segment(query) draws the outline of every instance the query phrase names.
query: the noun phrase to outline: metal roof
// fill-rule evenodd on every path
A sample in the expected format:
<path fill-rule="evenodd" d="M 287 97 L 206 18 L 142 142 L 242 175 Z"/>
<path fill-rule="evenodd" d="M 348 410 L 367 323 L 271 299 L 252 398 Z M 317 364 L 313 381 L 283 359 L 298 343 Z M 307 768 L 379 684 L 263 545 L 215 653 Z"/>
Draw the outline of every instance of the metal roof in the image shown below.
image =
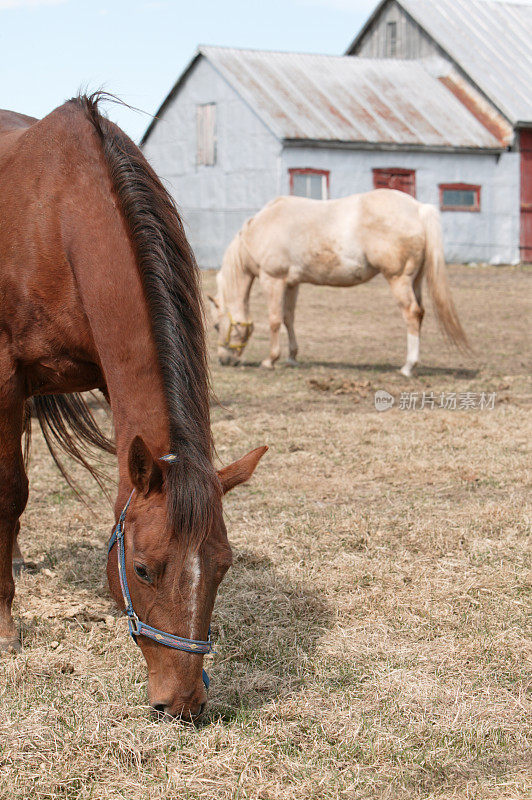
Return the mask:
<path fill-rule="evenodd" d="M 216 47 L 200 47 L 199 51 L 257 113 L 277 137 L 283 140 L 310 140 L 316 142 L 363 143 L 440 148 L 502 149 L 504 142 L 492 132 L 450 91 L 418 61 L 399 61 L 233 49 Z"/>
<path fill-rule="evenodd" d="M 505 116 L 514 123 L 532 122 L 532 5 L 528 4 L 497 2 L 486 0 L 395 0 L 429 35 L 470 78 Z M 383 0 L 348 50 L 352 52 L 369 27 L 389 0 Z"/>

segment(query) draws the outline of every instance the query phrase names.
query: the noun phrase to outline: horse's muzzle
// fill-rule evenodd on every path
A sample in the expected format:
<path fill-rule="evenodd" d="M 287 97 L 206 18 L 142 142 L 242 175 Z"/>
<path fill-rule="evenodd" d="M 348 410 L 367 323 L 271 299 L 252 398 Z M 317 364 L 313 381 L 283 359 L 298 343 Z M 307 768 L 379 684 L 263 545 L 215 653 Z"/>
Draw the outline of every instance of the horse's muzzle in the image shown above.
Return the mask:
<path fill-rule="evenodd" d="M 234 353 L 223 348 L 219 348 L 218 355 L 219 361 L 222 366 L 235 366 L 239 364 L 240 360 L 239 356 Z"/>
<path fill-rule="evenodd" d="M 151 708 L 151 713 L 152 717 L 155 721 L 162 722 L 180 721 L 197 724 L 203 714 L 207 704 L 207 701 L 190 706 L 184 707 L 176 713 L 175 709 L 170 705 L 162 704 L 154 704 Z"/>

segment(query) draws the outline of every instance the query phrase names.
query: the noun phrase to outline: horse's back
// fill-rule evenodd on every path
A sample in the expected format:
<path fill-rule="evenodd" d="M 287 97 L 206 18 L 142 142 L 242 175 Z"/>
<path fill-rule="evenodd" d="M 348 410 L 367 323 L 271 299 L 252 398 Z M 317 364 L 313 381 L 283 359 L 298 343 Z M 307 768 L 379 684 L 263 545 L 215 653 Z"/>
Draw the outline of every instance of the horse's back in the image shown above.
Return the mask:
<path fill-rule="evenodd" d="M 282 196 L 266 205 L 251 221 L 245 232 L 246 243 L 257 262 L 268 272 L 279 277 L 286 276 L 291 280 L 298 281 L 349 285 L 368 279 L 375 271 L 394 272 L 401 267 L 407 254 L 413 253 L 417 261 L 422 257 L 424 245 L 424 228 L 420 213 L 422 204 L 407 194 L 393 190 L 379 189 L 334 200 L 316 200 L 294 196 Z"/>
<path fill-rule="evenodd" d="M 357 196 L 359 200 L 359 231 L 367 235 L 389 235 L 395 238 L 408 238 L 418 235 L 423 229 L 420 212 L 423 204 L 404 192 L 387 189 L 377 189 Z"/>
<path fill-rule="evenodd" d="M 357 259 L 346 262 L 344 254 L 349 247 L 346 241 L 350 236 L 358 204 L 357 196 L 337 200 L 321 201 L 294 196 L 281 196 L 263 208 L 253 219 L 243 234 L 250 253 L 263 270 L 272 276 L 282 278 L 294 285 L 301 282 L 336 285 L 351 285 L 367 278 L 362 273 Z"/>
<path fill-rule="evenodd" d="M 0 109 L 0 157 L 11 150 L 30 127 L 39 120 L 29 116 L 8 110 Z"/>
<path fill-rule="evenodd" d="M 0 133 L 2 132 L 20 129 L 26 129 L 39 120 L 36 118 L 16 112 L 4 109 L 0 109 Z"/>
<path fill-rule="evenodd" d="M 416 228 L 421 203 L 405 193 L 388 189 L 377 189 L 364 193 L 356 194 L 336 199 L 318 200 L 296 196 L 280 196 L 269 202 L 255 217 L 248 221 L 255 228 L 261 228 L 264 232 L 273 231 L 276 236 L 284 231 L 291 236 L 296 229 L 307 229 L 311 225 L 314 229 L 325 233 L 334 228 L 363 224 L 370 219 L 379 224 L 394 224 L 394 219 L 399 219 L 403 225 L 410 222 Z"/>
<path fill-rule="evenodd" d="M 31 228 L 35 225 L 42 227 L 45 222 L 57 226 L 59 217 L 56 212 L 58 202 L 64 202 L 70 209 L 76 206 L 75 194 L 81 181 L 79 176 L 90 172 L 96 180 L 102 176 L 101 161 L 93 128 L 83 112 L 76 104 L 69 101 L 39 120 L 29 116 L 10 111 L 0 111 L 0 217 L 4 222 L 10 218 L 17 222 L 11 228 L 12 235 L 20 228 Z"/>
<path fill-rule="evenodd" d="M 20 363 L 32 363 L 53 351 L 53 339 L 66 338 L 65 330 L 78 326 L 75 336 L 79 341 L 85 334 L 83 312 L 77 298 L 77 290 L 69 264 L 69 255 L 77 232 L 76 221 L 84 215 L 88 218 L 91 206 L 88 197 L 89 188 L 98 187 L 97 180 L 106 188 L 109 178 L 100 173 L 96 137 L 81 112 L 67 103 L 53 111 L 40 121 L 12 112 L 2 112 L 0 134 L 0 329 L 9 330 L 10 350 Z M 87 158 L 87 150 L 92 146 L 97 157 Z"/>

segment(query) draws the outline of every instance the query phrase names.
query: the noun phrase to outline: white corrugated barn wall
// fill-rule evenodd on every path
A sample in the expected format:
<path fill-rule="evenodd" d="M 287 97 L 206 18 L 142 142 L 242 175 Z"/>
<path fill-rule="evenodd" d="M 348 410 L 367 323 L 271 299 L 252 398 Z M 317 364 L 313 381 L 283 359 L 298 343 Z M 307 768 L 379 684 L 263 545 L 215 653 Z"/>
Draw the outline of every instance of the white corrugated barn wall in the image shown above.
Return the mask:
<path fill-rule="evenodd" d="M 278 172 L 281 144 L 227 83 L 204 58 L 200 58 L 154 128 L 143 148 L 145 155 L 169 188 L 181 211 L 200 267 L 219 267 L 225 248 L 246 219 L 252 215 L 279 192 Z M 197 163 L 197 106 L 210 103 L 216 103 L 215 135 L 216 163 L 208 167 Z"/>
<path fill-rule="evenodd" d="M 439 207 L 439 183 L 467 183 L 480 185 L 480 212 L 441 211 L 446 259 L 450 262 L 470 262 L 515 263 L 519 258 L 519 230 L 520 222 L 519 199 L 519 152 L 504 153 L 500 156 L 478 154 L 393 151 L 349 150 L 328 148 L 290 147 L 283 150 L 284 193 L 288 192 L 288 168 L 308 167 L 330 171 L 330 197 L 336 198 L 373 189 L 373 168 L 400 168 L 416 170 L 416 199 Z"/>

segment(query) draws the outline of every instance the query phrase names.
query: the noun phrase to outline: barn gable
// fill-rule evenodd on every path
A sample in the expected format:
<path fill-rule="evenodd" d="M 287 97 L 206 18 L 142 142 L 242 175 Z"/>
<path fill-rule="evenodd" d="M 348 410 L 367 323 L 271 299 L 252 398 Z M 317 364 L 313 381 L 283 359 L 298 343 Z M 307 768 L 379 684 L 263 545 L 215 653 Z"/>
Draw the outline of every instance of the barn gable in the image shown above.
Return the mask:
<path fill-rule="evenodd" d="M 346 54 L 372 58 L 418 59 L 434 55 L 443 55 L 515 126 L 532 123 L 532 53 L 530 43 L 532 39 L 532 6 L 480 0 L 383 0 L 349 47 Z"/>

